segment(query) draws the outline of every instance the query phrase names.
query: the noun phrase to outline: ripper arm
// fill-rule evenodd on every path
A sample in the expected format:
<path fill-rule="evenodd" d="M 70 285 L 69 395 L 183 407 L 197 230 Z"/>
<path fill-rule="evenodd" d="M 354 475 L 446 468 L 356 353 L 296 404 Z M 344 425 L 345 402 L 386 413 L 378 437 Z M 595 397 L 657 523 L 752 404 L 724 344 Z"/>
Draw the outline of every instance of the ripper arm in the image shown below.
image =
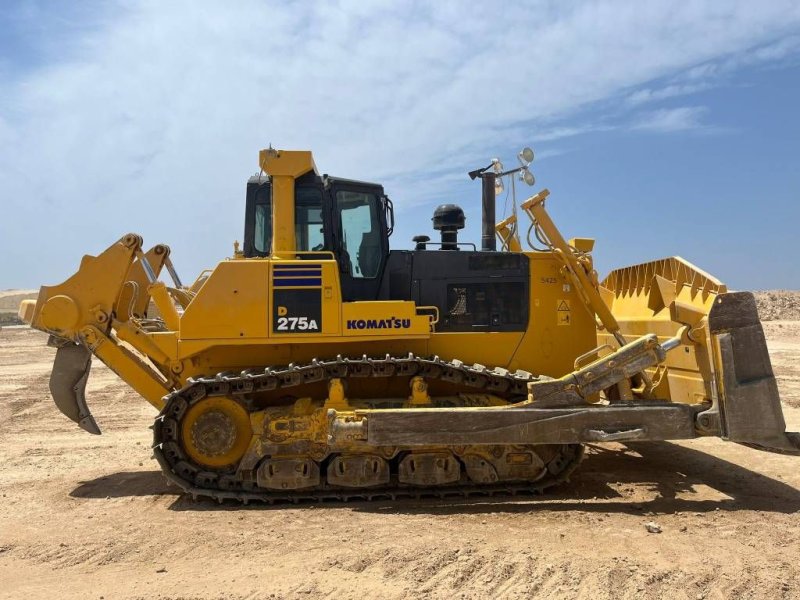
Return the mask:
<path fill-rule="evenodd" d="M 27 301 L 20 307 L 20 316 L 33 327 L 51 334 L 51 345 L 58 347 L 50 382 L 50 390 L 60 411 L 91 433 L 101 433 L 85 401 L 85 387 L 93 354 L 119 375 L 156 408 L 163 408 L 162 398 L 175 384 L 167 362 L 157 360 L 166 357 L 150 356 L 151 364 L 146 362 L 134 352 L 119 342 L 126 337 L 132 345 L 137 346 L 130 317 L 142 315 L 151 295 L 163 314 L 171 315 L 176 310 L 163 283 L 156 281 L 157 273 L 169 259 L 169 248 L 162 245 L 156 246 L 146 254 L 142 251 L 142 237 L 128 233 L 98 256 L 84 256 L 78 271 L 63 283 L 55 286 L 43 286 L 36 301 Z M 171 323 L 177 325 L 177 317 Z"/>

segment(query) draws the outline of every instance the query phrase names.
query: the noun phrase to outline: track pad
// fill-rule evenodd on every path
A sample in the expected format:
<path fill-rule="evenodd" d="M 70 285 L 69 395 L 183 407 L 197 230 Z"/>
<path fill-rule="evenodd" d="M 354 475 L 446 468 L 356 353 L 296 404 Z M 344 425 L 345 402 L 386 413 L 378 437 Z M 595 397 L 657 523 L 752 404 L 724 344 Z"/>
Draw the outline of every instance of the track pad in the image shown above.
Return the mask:
<path fill-rule="evenodd" d="M 101 432 L 86 404 L 85 390 L 91 364 L 91 352 L 83 345 L 69 343 L 58 348 L 50 380 L 50 391 L 56 405 L 63 414 L 78 424 L 81 428 L 90 433 L 99 435 Z"/>

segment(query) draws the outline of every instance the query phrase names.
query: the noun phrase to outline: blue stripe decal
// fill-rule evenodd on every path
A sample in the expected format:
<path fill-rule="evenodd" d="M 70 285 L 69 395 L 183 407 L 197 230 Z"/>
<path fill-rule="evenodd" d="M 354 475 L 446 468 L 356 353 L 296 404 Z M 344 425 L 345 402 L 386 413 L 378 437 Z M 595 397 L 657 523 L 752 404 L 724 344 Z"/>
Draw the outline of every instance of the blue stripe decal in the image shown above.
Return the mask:
<path fill-rule="evenodd" d="M 293 278 L 291 279 L 274 279 L 272 284 L 276 287 L 321 287 L 322 283 L 322 278 Z"/>
<path fill-rule="evenodd" d="M 281 279 L 299 277 L 322 277 L 322 272 L 321 268 L 316 270 L 301 271 L 289 272 L 284 272 L 280 273 L 276 272 L 273 275 L 274 278 L 279 278 Z"/>
<path fill-rule="evenodd" d="M 284 265 L 274 264 L 273 267 L 274 270 L 296 270 L 319 269 L 323 268 L 321 264 L 288 264 Z"/>

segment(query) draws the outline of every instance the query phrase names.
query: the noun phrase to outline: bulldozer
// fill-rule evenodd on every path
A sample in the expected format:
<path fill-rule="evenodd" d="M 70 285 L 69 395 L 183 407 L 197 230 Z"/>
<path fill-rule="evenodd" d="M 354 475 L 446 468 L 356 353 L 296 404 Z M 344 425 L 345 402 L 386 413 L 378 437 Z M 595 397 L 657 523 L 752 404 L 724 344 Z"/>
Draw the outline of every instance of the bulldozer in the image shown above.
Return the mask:
<path fill-rule="evenodd" d="M 412 249 L 389 250 L 395 210 L 382 185 L 319 174 L 311 152 L 268 148 L 259 153 L 260 172 L 247 181 L 243 246 L 190 284 L 181 282 L 164 243 L 145 250 L 141 236 L 127 233 L 97 256 L 84 256 L 76 273 L 59 285 L 42 287 L 37 299 L 20 305 L 20 318 L 49 335 L 49 344 L 57 348 L 49 387 L 58 410 L 89 433 L 101 434 L 84 394 L 93 355 L 159 411 L 153 425 L 153 453 L 165 476 L 188 494 L 217 500 L 285 502 L 489 494 L 540 493 L 567 480 L 582 460 L 586 443 L 680 440 L 714 436 L 767 451 L 800 454 L 800 435 L 787 429 L 761 323 L 751 293 L 729 292 L 723 283 L 678 256 L 616 269 L 601 281 L 593 264 L 594 239 L 565 239 L 547 212 L 548 189 L 532 195 L 509 217 L 496 224 L 497 183 L 512 177 L 532 183 L 529 148 L 520 153 L 520 167 L 505 172 L 498 161 L 468 174 L 481 182 L 481 244 L 465 243 L 457 238 L 466 221 L 464 211 L 454 203 L 437 206 L 431 222 L 441 241 L 419 234 Z M 522 218 L 527 219 L 530 250 L 522 251 Z"/>

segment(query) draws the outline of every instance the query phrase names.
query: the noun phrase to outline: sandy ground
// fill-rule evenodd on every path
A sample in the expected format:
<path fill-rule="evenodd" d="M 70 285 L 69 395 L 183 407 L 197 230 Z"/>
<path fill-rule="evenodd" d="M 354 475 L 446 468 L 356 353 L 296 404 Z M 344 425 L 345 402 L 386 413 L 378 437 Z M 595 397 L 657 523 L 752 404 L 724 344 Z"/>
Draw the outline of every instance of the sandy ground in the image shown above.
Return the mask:
<path fill-rule="evenodd" d="M 714 439 L 675 444 L 593 446 L 577 474 L 558 493 L 535 499 L 388 502 L 277 507 L 243 507 L 190 500 L 166 485 L 150 455 L 148 427 L 155 412 L 96 360 L 89 387 L 90 404 L 105 435 L 91 437 L 61 415 L 50 401 L 47 385 L 53 350 L 44 346 L 45 335 L 23 328 L 4 328 L 0 338 L 0 598 L 390 598 L 551 598 L 800 599 L 800 458 L 768 454 Z M 800 429 L 800 322 L 773 322 L 765 324 L 791 428 Z M 654 521 L 664 532 L 648 533 L 644 524 Z"/>

